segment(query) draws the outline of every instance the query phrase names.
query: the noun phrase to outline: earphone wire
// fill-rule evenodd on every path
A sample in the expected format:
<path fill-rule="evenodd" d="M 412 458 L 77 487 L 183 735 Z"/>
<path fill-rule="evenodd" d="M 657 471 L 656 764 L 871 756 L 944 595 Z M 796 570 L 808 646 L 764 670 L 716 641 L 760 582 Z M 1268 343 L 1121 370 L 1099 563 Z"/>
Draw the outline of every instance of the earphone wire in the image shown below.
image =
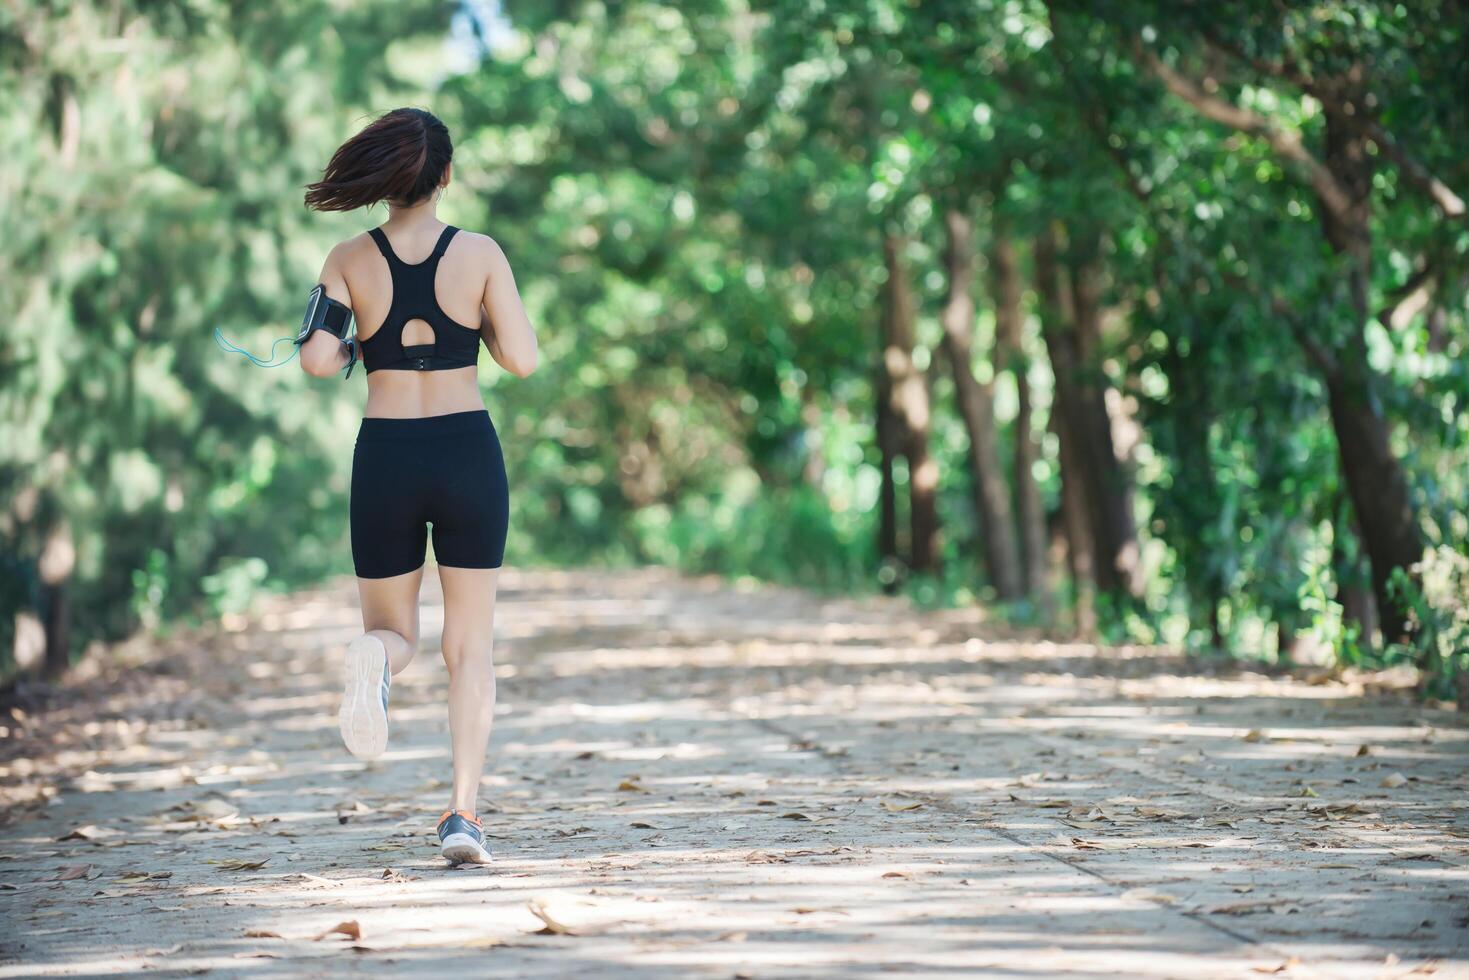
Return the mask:
<path fill-rule="evenodd" d="M 267 358 L 260 358 L 249 351 L 234 344 L 225 337 L 220 328 L 216 327 L 214 331 L 214 338 L 218 347 L 227 352 L 242 354 L 256 366 L 269 368 L 283 366 L 289 363 L 299 351 L 299 346 L 295 347 L 289 356 L 279 362 L 275 362 L 275 352 L 279 344 L 283 342 L 294 342 L 294 337 L 282 337 L 273 342 Z"/>

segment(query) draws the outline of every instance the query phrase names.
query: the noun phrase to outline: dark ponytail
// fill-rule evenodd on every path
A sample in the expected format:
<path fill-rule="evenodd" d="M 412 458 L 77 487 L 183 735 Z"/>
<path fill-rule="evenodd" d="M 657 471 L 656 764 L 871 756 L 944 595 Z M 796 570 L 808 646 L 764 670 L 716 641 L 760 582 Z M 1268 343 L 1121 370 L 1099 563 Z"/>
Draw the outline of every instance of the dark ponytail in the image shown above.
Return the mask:
<path fill-rule="evenodd" d="M 382 115 L 338 148 L 319 181 L 307 186 L 305 206 L 322 211 L 348 211 L 385 201 L 402 206 L 421 202 L 439 186 L 454 153 L 447 127 L 430 112 L 414 108 L 400 108 Z"/>

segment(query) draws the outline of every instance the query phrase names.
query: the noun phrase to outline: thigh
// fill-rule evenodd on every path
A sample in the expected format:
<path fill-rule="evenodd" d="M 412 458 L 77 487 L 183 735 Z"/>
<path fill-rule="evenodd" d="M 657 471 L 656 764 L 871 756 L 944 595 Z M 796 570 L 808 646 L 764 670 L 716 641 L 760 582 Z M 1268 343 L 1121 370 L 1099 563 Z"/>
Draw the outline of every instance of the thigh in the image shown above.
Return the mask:
<path fill-rule="evenodd" d="M 349 504 L 351 548 L 355 571 L 359 579 L 391 579 L 422 569 L 427 541 L 421 469 L 410 456 L 414 448 L 400 441 L 376 441 L 359 439 L 354 451 Z"/>
<path fill-rule="evenodd" d="M 430 511 L 435 557 L 440 566 L 482 570 L 499 568 L 503 561 L 509 518 L 508 484 L 501 448 L 493 428 L 488 425 L 456 443 L 453 455 L 446 455 L 438 464 L 434 497 Z"/>
<path fill-rule="evenodd" d="M 439 565 L 439 573 L 444 599 L 444 626 L 442 648 L 446 662 L 453 670 L 465 656 L 483 656 L 488 659 L 491 654 L 499 570 L 452 567 Z"/>
<path fill-rule="evenodd" d="M 388 630 L 403 637 L 411 650 L 416 649 L 419 632 L 419 592 L 424 570 L 421 566 L 411 572 L 386 578 L 357 578 L 364 631 Z"/>

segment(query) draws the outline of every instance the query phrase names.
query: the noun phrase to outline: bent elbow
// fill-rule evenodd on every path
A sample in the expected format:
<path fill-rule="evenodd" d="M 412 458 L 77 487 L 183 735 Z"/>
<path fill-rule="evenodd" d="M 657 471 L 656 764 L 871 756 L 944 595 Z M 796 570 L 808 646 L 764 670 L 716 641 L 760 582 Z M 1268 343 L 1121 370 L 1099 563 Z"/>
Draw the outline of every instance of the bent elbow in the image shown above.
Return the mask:
<path fill-rule="evenodd" d="M 502 365 L 508 372 L 520 378 L 526 378 L 536 369 L 538 361 L 538 351 L 533 348 L 527 352 L 516 353 L 512 355 L 507 352 Z"/>
<path fill-rule="evenodd" d="M 332 359 L 320 356 L 318 350 L 302 348 L 299 359 L 302 368 L 308 375 L 318 378 L 326 377 L 334 373 L 336 369 L 336 365 L 332 363 Z"/>

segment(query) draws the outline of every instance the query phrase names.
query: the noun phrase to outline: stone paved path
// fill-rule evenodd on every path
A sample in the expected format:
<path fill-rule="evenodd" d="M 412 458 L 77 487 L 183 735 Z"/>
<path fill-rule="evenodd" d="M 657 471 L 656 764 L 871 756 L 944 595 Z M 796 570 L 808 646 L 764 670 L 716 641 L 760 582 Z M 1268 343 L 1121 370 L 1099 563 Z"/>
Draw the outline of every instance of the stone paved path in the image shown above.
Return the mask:
<path fill-rule="evenodd" d="M 1189 664 L 1162 651 L 1003 640 L 972 612 L 920 613 L 895 600 L 828 600 L 795 591 L 682 578 L 667 572 L 506 572 L 499 621 L 500 705 L 482 799 L 497 863 L 489 868 L 447 871 L 437 859 L 431 825 L 447 803 L 447 743 L 436 580 L 425 583 L 424 652 L 395 684 L 390 752 L 371 766 L 347 756 L 335 731 L 336 659 L 357 624 L 352 582 L 271 602 L 249 620 L 124 650 L 125 665 L 45 709 L 5 719 L 0 785 L 10 805 L 0 832 L 0 977 L 147 973 L 231 977 L 448 975 L 538 977 L 844 977 L 870 975 L 1037 977 L 1449 977 L 1469 974 L 1469 733 L 1454 716 L 1337 681 L 1307 682 Z"/>

